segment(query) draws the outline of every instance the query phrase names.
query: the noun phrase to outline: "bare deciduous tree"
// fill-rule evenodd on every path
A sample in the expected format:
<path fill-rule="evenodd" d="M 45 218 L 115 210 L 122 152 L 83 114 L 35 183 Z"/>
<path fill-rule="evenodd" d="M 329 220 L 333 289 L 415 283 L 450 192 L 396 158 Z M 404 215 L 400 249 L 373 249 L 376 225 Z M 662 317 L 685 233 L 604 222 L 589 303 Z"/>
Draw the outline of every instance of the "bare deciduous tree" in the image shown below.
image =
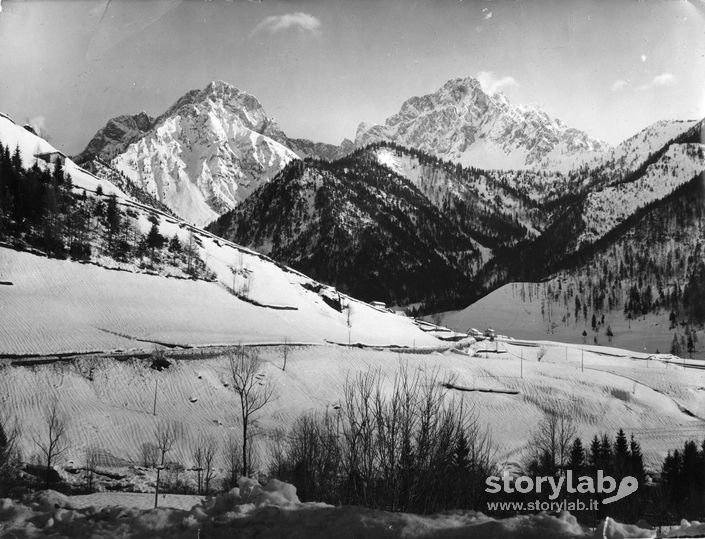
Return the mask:
<path fill-rule="evenodd" d="M 141 445 L 140 450 L 140 459 L 143 467 L 152 468 L 156 467 L 158 463 L 159 453 L 157 446 L 153 443 L 149 442 L 146 442 Z"/>
<path fill-rule="evenodd" d="M 341 403 L 330 407 L 324 414 L 308 413 L 294 423 L 285 447 L 276 453 L 272 468 L 282 477 L 296 483 L 301 499 L 360 505 L 394 510 L 426 513 L 445 509 L 479 506 L 484 499 L 483 481 L 492 471 L 492 445 L 488 430 L 482 426 L 473 410 L 465 407 L 445 388 L 437 371 L 411 373 L 403 363 L 391 384 L 377 371 L 367 371 L 347 380 Z"/>
<path fill-rule="evenodd" d="M 224 459 L 226 464 L 227 474 L 223 481 L 223 487 L 228 490 L 237 486 L 242 457 L 240 444 L 235 435 L 231 435 L 226 441 L 223 449 L 224 451 Z"/>
<path fill-rule="evenodd" d="M 566 464 L 569 457 L 571 446 L 576 434 L 576 427 L 566 413 L 554 412 L 545 415 L 534 432 L 529 445 L 529 467 L 548 473 L 554 473 L 556 469 Z"/>
<path fill-rule="evenodd" d="M 249 457 L 250 446 L 252 439 L 252 424 L 254 417 L 274 398 L 274 389 L 265 379 L 262 369 L 262 360 L 255 351 L 248 351 L 241 345 L 236 352 L 229 355 L 233 389 L 239 398 L 241 411 L 240 415 L 242 430 L 242 474 L 246 476 L 251 472 Z"/>
<path fill-rule="evenodd" d="M 43 462 L 46 466 L 46 488 L 49 489 L 51 478 L 50 471 L 58 458 L 68 449 L 68 445 L 66 437 L 66 422 L 63 416 L 59 411 L 57 401 L 54 401 L 45 411 L 43 432 L 34 436 L 33 440 L 35 444 L 41 452 Z"/>
<path fill-rule="evenodd" d="M 98 465 L 99 457 L 99 451 L 97 447 L 91 445 L 85 449 L 85 465 L 84 469 L 85 473 L 86 487 L 89 492 L 93 492 L 95 474 Z"/>
<path fill-rule="evenodd" d="M 155 507 L 157 507 L 158 499 L 160 476 L 160 471 L 164 468 L 166 456 L 172 449 L 177 440 L 181 438 L 183 434 L 183 430 L 182 425 L 174 421 L 160 421 L 155 428 L 155 443 L 158 453 L 157 475 L 155 489 Z"/>
<path fill-rule="evenodd" d="M 217 442 L 212 436 L 202 435 L 193 443 L 191 455 L 195 464 L 195 468 L 197 472 L 197 484 L 198 494 L 208 493 L 213 473 L 213 465 L 217 449 Z"/>

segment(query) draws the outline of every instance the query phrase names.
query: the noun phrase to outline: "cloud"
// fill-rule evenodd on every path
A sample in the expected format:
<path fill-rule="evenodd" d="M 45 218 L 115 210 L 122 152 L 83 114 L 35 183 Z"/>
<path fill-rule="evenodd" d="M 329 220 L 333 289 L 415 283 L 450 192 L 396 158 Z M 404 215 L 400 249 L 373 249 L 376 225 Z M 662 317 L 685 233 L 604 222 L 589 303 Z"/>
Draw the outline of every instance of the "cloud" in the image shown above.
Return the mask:
<path fill-rule="evenodd" d="M 313 34 L 317 34 L 321 25 L 320 20 L 314 16 L 303 12 L 298 12 L 275 16 L 270 16 L 265 18 L 255 27 L 251 33 L 251 37 L 262 32 L 273 34 L 283 31 L 292 29 L 301 32 L 308 32 Z"/>
<path fill-rule="evenodd" d="M 628 84 L 628 82 L 622 79 L 618 79 L 612 84 L 610 88 L 612 92 L 617 92 L 625 88 Z"/>
<path fill-rule="evenodd" d="M 654 86 L 663 86 L 670 85 L 675 83 L 675 78 L 672 74 L 668 73 L 664 73 L 659 75 L 654 78 L 652 82 Z"/>
<path fill-rule="evenodd" d="M 644 91 L 676 84 L 676 78 L 670 73 L 664 73 L 654 77 L 650 82 L 640 85 L 636 90 Z"/>
<path fill-rule="evenodd" d="M 482 11 L 484 14 L 484 19 L 487 20 L 491 18 L 492 18 L 492 11 L 491 11 L 487 8 L 483 8 Z"/>
<path fill-rule="evenodd" d="M 517 81 L 511 76 L 497 77 L 495 72 L 481 71 L 477 73 L 476 77 L 485 92 L 491 95 L 505 88 L 516 86 L 518 86 Z"/>
<path fill-rule="evenodd" d="M 42 137 L 46 140 L 50 140 L 46 124 L 46 119 L 43 115 L 39 115 L 28 119 L 26 123 L 32 127 L 38 136 Z"/>
<path fill-rule="evenodd" d="M 642 62 L 646 62 L 647 58 L 647 56 L 643 54 L 642 54 L 640 58 Z"/>
<path fill-rule="evenodd" d="M 0 0 L 0 14 L 2 11 L 2 0 Z"/>

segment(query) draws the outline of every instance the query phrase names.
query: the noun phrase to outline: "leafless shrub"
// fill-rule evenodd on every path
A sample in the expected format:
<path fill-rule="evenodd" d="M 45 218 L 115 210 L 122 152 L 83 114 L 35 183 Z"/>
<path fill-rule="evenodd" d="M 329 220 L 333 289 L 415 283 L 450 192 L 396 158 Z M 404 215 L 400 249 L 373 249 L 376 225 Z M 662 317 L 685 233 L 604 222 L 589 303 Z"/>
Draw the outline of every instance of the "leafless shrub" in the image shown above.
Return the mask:
<path fill-rule="evenodd" d="M 490 473 L 492 449 L 488 431 L 482 427 L 473 411 L 448 398 L 438 372 L 411 374 L 404 366 L 393 381 L 391 390 L 379 372 L 365 372 L 347 381 L 343 391 L 343 400 L 337 410 L 321 414 L 309 413 L 299 418 L 291 430 L 283 456 L 276 465 L 283 477 L 296 485 L 302 499 L 314 499 L 337 503 L 357 504 L 391 510 L 431 512 L 443 509 L 477 505 L 484 496 L 484 478 Z"/>
<path fill-rule="evenodd" d="M 216 440 L 212 436 L 202 435 L 193 443 L 191 454 L 197 473 L 197 494 L 208 494 L 214 471 L 213 466 L 218 447 Z"/>
<path fill-rule="evenodd" d="M 44 427 L 42 433 L 34 435 L 33 440 L 40 452 L 42 463 L 46 468 L 46 489 L 50 488 L 51 476 L 50 472 L 57 459 L 68 449 L 68 442 L 66 436 L 66 422 L 63 415 L 59 412 L 57 400 L 53 402 L 46 410 L 44 416 Z"/>
<path fill-rule="evenodd" d="M 150 442 L 146 442 L 141 445 L 140 450 L 140 458 L 142 466 L 149 468 L 154 468 L 157 466 L 159 457 L 159 451 L 157 445 Z"/>
<path fill-rule="evenodd" d="M 85 475 L 85 485 L 88 492 L 93 492 L 94 486 L 95 474 L 98 466 L 100 453 L 96 446 L 91 445 L 86 448 L 84 457 L 85 459 L 84 471 Z"/>
<path fill-rule="evenodd" d="M 527 467 L 530 472 L 538 472 L 552 474 L 559 468 L 567 464 L 572 443 L 576 435 L 576 428 L 571 418 L 566 413 L 547 413 L 541 420 L 534 431 L 528 446 L 528 458 Z"/>
<path fill-rule="evenodd" d="M 542 345 L 541 345 L 538 350 L 537 353 L 537 361 L 539 362 L 545 357 L 546 353 L 546 347 Z"/>
<path fill-rule="evenodd" d="M 226 441 L 223 448 L 225 465 L 226 465 L 226 475 L 223 479 L 223 487 L 225 490 L 229 490 L 237 486 L 242 462 L 242 450 L 241 445 L 238 440 L 233 434 Z"/>

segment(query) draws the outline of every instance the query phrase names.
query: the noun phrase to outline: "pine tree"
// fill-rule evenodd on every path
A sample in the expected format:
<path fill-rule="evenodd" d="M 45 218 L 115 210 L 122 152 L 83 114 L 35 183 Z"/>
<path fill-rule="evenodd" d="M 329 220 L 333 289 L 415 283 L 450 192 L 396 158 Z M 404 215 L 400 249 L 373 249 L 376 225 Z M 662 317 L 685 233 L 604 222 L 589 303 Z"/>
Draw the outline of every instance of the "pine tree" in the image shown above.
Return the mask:
<path fill-rule="evenodd" d="M 586 458 L 585 451 L 580 438 L 576 438 L 571 448 L 569 460 L 569 468 L 573 470 L 574 474 L 580 474 L 584 469 L 586 465 Z"/>
<path fill-rule="evenodd" d="M 640 445 L 636 440 L 632 433 L 630 441 L 630 449 L 629 468 L 628 473 L 637 479 L 640 485 L 644 482 L 646 476 L 643 459 L 643 456 Z"/>
<path fill-rule="evenodd" d="M 160 233 L 157 224 L 152 224 L 146 238 L 147 245 L 151 251 L 152 258 L 154 256 L 155 250 L 161 249 L 165 243 L 165 239 Z"/>
<path fill-rule="evenodd" d="M 590 450 L 588 463 L 592 469 L 597 469 L 601 466 L 600 451 L 600 441 L 597 435 L 595 435 L 592 440 L 590 446 Z"/>
<path fill-rule="evenodd" d="M 108 249 L 112 252 L 114 244 L 114 239 L 120 228 L 121 224 L 121 213 L 117 204 L 117 199 L 115 194 L 111 194 L 108 199 L 106 210 L 106 217 L 108 232 Z"/>
<path fill-rule="evenodd" d="M 613 458 L 612 445 L 609 438 L 607 434 L 603 434 L 602 438 L 600 441 L 599 452 L 600 468 L 607 473 L 611 473 L 613 469 Z"/>
<path fill-rule="evenodd" d="M 613 456 L 614 470 L 617 477 L 621 479 L 623 477 L 627 474 L 628 463 L 630 455 L 629 450 L 629 443 L 623 429 L 620 428 L 617 434 L 613 448 Z"/>

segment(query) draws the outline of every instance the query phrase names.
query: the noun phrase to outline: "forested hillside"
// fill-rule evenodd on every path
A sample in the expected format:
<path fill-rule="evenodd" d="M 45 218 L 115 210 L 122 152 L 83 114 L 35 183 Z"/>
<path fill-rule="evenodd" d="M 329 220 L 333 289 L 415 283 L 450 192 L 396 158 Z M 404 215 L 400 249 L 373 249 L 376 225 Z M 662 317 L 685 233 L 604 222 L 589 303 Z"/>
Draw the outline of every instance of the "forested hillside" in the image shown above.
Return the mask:
<path fill-rule="evenodd" d="M 372 156 L 359 152 L 333 163 L 309 160 L 297 161 L 260 189 L 235 210 L 224 215 L 208 228 L 211 232 L 252 247 L 341 290 L 366 300 L 379 299 L 395 303 L 408 303 L 455 293 L 484 263 L 482 251 L 477 242 L 445 216 L 411 183 L 378 163 Z"/>

